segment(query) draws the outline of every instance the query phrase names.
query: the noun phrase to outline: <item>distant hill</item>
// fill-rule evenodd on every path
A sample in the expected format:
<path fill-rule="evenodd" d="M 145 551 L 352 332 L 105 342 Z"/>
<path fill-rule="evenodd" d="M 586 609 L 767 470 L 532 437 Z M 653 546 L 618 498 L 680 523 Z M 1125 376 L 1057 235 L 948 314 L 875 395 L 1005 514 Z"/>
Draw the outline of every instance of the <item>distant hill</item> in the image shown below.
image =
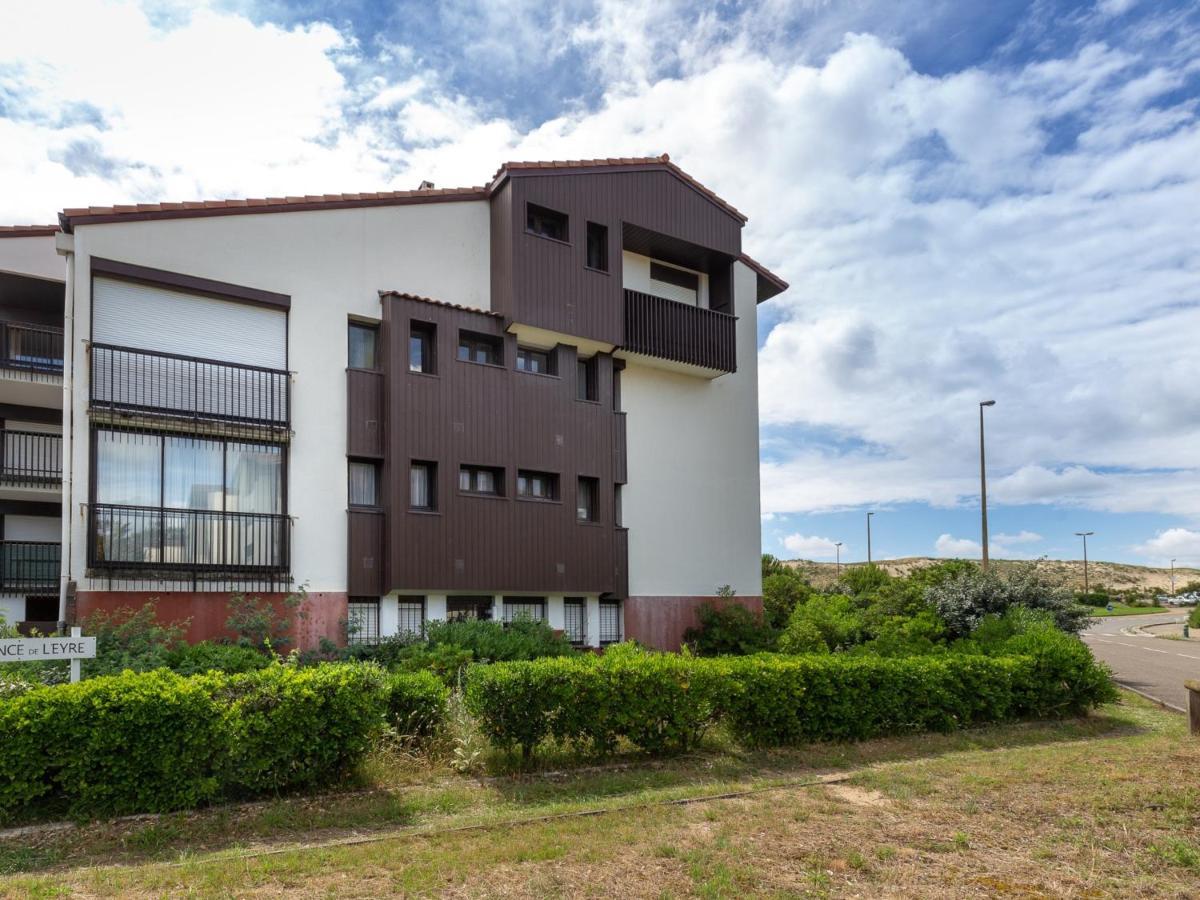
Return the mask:
<path fill-rule="evenodd" d="M 1170 591 L 1170 569 L 1088 560 L 1088 579 L 1092 588 L 1103 587 L 1111 593 L 1126 591 L 1166 593 Z M 1081 560 L 1059 560 L 1041 559 L 1035 564 L 1060 582 L 1079 590 L 1083 590 L 1083 564 Z M 816 562 L 804 560 L 786 560 L 784 564 L 806 571 L 813 585 L 820 586 L 833 582 L 836 577 L 836 564 L 831 562 Z M 875 564 L 892 575 L 906 575 L 914 570 L 944 561 L 936 558 L 920 557 L 878 560 Z M 1180 589 L 1190 581 L 1200 582 L 1200 569 L 1175 567 L 1176 588 Z M 1018 561 L 993 559 L 989 563 L 998 571 L 1020 564 Z M 843 564 L 843 568 L 863 563 Z"/>

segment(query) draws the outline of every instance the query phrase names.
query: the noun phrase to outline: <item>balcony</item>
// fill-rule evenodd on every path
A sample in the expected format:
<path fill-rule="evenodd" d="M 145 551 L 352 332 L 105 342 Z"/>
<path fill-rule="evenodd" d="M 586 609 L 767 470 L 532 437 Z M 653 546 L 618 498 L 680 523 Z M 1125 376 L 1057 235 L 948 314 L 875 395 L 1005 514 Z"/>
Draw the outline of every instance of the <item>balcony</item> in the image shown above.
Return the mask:
<path fill-rule="evenodd" d="M 287 371 L 103 344 L 92 344 L 91 349 L 91 408 L 93 412 L 188 421 L 189 425 L 221 422 L 250 427 L 286 431 L 290 424 L 290 376 Z"/>
<path fill-rule="evenodd" d="M 61 376 L 63 372 L 64 342 L 62 329 L 49 326 L 0 321 L 0 369 L 26 374 L 29 378 L 38 375 Z"/>
<path fill-rule="evenodd" d="M 0 484 L 7 486 L 39 488 L 57 488 L 61 486 L 62 476 L 62 436 L 58 434 L 16 430 L 0 428 Z"/>
<path fill-rule="evenodd" d="M 632 290 L 626 289 L 624 293 L 625 341 L 622 348 L 626 351 L 718 373 L 736 372 L 736 316 Z"/>
<path fill-rule="evenodd" d="M 88 565 L 90 569 L 126 572 L 151 572 L 195 579 L 217 576 L 241 575 L 253 577 L 285 577 L 290 571 L 290 518 L 284 515 L 93 504 L 88 510 Z"/>
<path fill-rule="evenodd" d="M 29 593 L 57 590 L 61 568 L 61 544 L 56 542 L 16 541 L 0 541 L 0 591 L 16 593 Z"/>

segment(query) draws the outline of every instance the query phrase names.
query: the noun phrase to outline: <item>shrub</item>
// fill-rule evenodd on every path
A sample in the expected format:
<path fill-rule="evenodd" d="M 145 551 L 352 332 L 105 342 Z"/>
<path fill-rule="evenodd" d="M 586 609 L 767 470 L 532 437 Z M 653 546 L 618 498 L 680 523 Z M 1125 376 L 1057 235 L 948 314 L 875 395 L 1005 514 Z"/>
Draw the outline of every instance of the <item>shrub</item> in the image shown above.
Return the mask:
<path fill-rule="evenodd" d="M 151 600 L 135 611 L 132 607 L 122 607 L 112 612 L 96 611 L 80 622 L 84 634 L 96 637 L 97 653 L 96 658 L 82 661 L 81 672 L 86 677 L 117 674 L 126 670 L 141 672 L 168 667 L 169 652 L 181 643 L 188 621 L 160 623 L 156 615 L 155 601 Z"/>
<path fill-rule="evenodd" d="M 73 815 L 164 811 L 193 806 L 215 796 L 221 787 L 217 769 L 229 746 L 225 716 L 205 684 L 164 671 L 102 677 L 73 684 L 39 688 L 0 703 L 0 732 L 6 736 L 0 744 L 0 813 L 45 796 L 62 796 Z"/>
<path fill-rule="evenodd" d="M 685 643 L 700 655 L 707 656 L 751 654 L 771 649 L 775 642 L 775 635 L 759 616 L 739 604 L 733 604 L 719 608 L 710 603 L 704 603 L 697 612 L 699 627 L 688 627 L 683 637 Z"/>
<path fill-rule="evenodd" d="M 295 592 L 290 593 L 283 599 L 283 611 L 278 613 L 272 603 L 260 597 L 236 593 L 232 594 L 228 602 L 229 615 L 226 624 L 227 628 L 237 634 L 239 643 L 263 650 L 284 647 L 292 641 L 295 614 L 302 606 L 307 596 L 307 588 L 302 586 Z"/>
<path fill-rule="evenodd" d="M 764 617 L 767 625 L 775 629 L 781 629 L 785 627 L 794 608 L 808 599 L 813 592 L 811 587 L 801 574 L 792 568 L 782 567 L 780 571 L 771 571 L 769 574 L 764 566 L 763 591 Z"/>
<path fill-rule="evenodd" d="M 814 631 L 819 635 L 828 650 L 840 650 L 861 642 L 865 636 L 865 623 L 863 615 L 849 596 L 838 594 L 817 594 L 795 609 L 780 641 L 780 647 L 787 652 L 809 652 L 806 648 L 813 644 L 812 637 Z"/>
<path fill-rule="evenodd" d="M 1189 614 L 1188 619 L 1189 627 L 1200 629 L 1200 605 L 1195 606 Z"/>
<path fill-rule="evenodd" d="M 439 732 L 445 724 L 450 691 L 432 672 L 390 673 L 385 680 L 387 696 L 387 723 L 401 735 L 410 738 L 428 738 Z"/>
<path fill-rule="evenodd" d="M 340 775 L 365 753 L 383 721 L 388 698 L 383 671 L 373 664 L 330 664 L 306 668 L 276 664 L 259 671 L 230 676 L 204 676 L 218 700 L 228 705 L 231 727 L 231 747 L 223 777 L 231 789 L 247 793 L 273 792 L 326 782 Z"/>
<path fill-rule="evenodd" d="M 987 615 L 1001 615 L 1010 608 L 1018 606 L 1048 612 L 1053 618 L 1057 627 L 1066 632 L 1079 633 L 1091 617 L 1086 608 L 1075 603 L 1070 590 L 1047 579 L 1033 564 L 1015 567 L 1007 577 L 1001 577 L 993 570 L 983 571 L 973 566 L 926 590 L 926 598 L 936 609 L 946 623 L 951 637 L 966 637 Z"/>
<path fill-rule="evenodd" d="M 205 641 L 195 644 L 181 644 L 166 654 L 166 666 L 181 675 L 191 675 L 214 671 L 235 674 L 259 670 L 272 664 L 271 658 L 250 646 L 210 641 Z"/>
<path fill-rule="evenodd" d="M 429 645 L 447 645 L 471 651 L 475 660 L 486 662 L 529 660 L 545 657 L 570 655 L 575 652 L 566 638 L 553 630 L 544 622 L 522 619 L 506 624 L 491 621 L 475 620 L 433 622 L 428 625 L 427 636 Z"/>

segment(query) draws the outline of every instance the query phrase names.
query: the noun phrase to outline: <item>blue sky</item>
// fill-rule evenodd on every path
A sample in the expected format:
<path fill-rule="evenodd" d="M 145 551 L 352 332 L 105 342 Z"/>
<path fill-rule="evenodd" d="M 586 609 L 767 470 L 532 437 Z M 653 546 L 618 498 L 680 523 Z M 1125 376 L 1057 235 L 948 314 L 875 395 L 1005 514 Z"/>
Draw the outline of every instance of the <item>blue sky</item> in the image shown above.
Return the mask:
<path fill-rule="evenodd" d="M 704 4 L 618 0 L 449 0 L 443 3 L 69 0 L 54 4 L 11 4 L 0 33 L 0 223 L 49 221 L 65 205 L 410 188 L 427 178 L 443 186 L 484 183 L 501 160 L 670 153 L 680 165 L 750 215 L 744 246 L 791 282 L 791 291 L 762 308 L 760 376 L 764 550 L 781 555 L 831 559 L 833 540 L 861 559 L 865 510 L 876 509 L 878 556 L 978 554 L 977 401 L 996 399 L 988 414 L 993 553 L 998 556 L 1077 556 L 1076 530 L 1096 530 L 1093 555 L 1119 561 L 1200 563 L 1200 362 L 1194 349 L 1200 325 L 1200 12 L 1194 4 L 1123 0 L 1072 3 L 765 0 Z"/>

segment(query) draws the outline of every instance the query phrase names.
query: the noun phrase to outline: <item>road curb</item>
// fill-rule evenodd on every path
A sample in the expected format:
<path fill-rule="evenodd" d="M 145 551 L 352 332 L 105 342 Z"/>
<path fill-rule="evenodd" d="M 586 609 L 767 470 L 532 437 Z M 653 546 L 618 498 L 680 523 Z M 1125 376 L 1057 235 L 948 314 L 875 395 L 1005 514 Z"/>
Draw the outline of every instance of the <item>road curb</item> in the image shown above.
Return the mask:
<path fill-rule="evenodd" d="M 1169 711 L 1181 714 L 1186 714 L 1186 710 L 1153 696 L 1126 683 L 1114 678 L 1114 682 L 1121 688 L 1137 695 Z"/>

